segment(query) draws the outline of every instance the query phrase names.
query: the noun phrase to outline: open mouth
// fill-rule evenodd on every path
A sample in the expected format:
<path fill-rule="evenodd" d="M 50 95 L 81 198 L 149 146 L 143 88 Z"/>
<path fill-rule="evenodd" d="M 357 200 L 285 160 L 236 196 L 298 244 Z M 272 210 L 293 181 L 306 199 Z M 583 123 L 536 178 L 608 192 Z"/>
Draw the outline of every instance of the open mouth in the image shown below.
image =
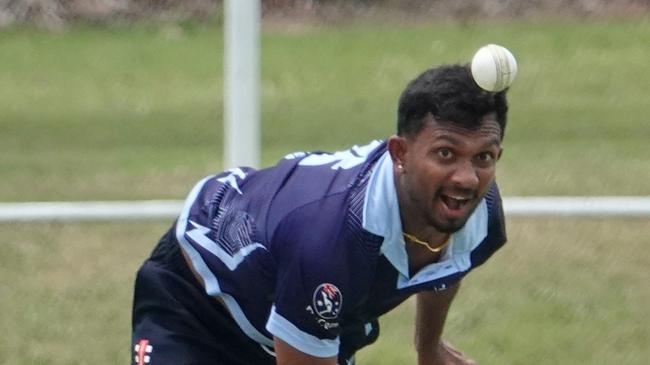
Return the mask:
<path fill-rule="evenodd" d="M 455 211 L 457 212 L 462 210 L 468 205 L 471 199 L 470 197 L 459 196 L 445 195 L 444 194 L 440 196 L 442 201 L 445 205 L 450 211 Z"/>

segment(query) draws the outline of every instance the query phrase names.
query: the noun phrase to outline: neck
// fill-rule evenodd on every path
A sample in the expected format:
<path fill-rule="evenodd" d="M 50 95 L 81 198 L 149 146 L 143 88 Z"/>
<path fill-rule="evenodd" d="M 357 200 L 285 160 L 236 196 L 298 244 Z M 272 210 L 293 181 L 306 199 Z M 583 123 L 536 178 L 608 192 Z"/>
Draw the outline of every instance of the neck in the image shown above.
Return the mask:
<path fill-rule="evenodd" d="M 407 233 L 416 237 L 420 240 L 425 241 L 434 246 L 442 244 L 449 238 L 450 234 L 439 231 L 430 224 L 423 212 L 418 211 L 414 208 L 416 205 L 412 203 L 407 193 L 400 187 L 399 177 L 396 173 L 395 178 L 398 201 L 403 232 Z"/>
<path fill-rule="evenodd" d="M 418 222 L 421 224 L 416 224 L 417 220 L 409 218 L 405 216 L 401 216 L 402 224 L 402 228 L 403 232 L 413 236 L 434 246 L 442 244 L 450 237 L 450 233 L 441 232 L 436 229 L 432 226 L 423 222 Z M 420 221 L 423 219 L 419 219 Z"/>

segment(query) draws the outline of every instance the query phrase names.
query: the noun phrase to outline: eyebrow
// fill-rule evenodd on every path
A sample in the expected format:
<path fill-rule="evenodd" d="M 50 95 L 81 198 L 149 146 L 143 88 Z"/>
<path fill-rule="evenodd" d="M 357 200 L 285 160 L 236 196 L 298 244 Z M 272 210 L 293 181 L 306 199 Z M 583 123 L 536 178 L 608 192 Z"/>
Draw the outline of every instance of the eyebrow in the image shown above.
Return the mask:
<path fill-rule="evenodd" d="M 457 139 L 450 137 L 446 135 L 441 135 L 443 136 L 438 136 L 433 139 L 436 141 L 445 141 L 451 144 L 455 145 L 459 145 L 460 143 Z"/>
<path fill-rule="evenodd" d="M 495 138 L 491 138 L 486 145 L 491 146 L 491 145 L 500 146 L 501 144 L 501 139 L 499 138 L 493 137 Z"/>
<path fill-rule="evenodd" d="M 452 137 L 446 135 L 442 135 L 435 138 L 436 141 L 441 141 L 439 140 L 445 141 L 455 146 L 462 144 L 456 139 Z M 497 146 L 497 147 L 501 145 L 501 141 L 499 138 L 495 137 L 494 138 L 490 138 L 490 140 L 484 145 L 487 146 Z"/>

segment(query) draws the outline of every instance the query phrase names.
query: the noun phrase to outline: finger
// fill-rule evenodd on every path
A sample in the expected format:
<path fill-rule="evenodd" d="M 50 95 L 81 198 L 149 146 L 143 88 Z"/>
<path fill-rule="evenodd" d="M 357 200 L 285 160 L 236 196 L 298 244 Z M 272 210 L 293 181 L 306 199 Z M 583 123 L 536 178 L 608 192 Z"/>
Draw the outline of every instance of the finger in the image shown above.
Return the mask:
<path fill-rule="evenodd" d="M 445 350 L 450 353 L 459 356 L 464 356 L 462 353 L 452 346 L 449 342 L 445 341 L 442 341 L 442 345 Z"/>
<path fill-rule="evenodd" d="M 468 358 L 461 352 L 455 348 L 449 343 L 445 341 L 442 341 L 443 348 L 447 351 L 447 353 L 451 356 L 456 360 L 461 360 L 462 364 L 469 365 L 476 365 L 476 362 L 473 360 Z"/>

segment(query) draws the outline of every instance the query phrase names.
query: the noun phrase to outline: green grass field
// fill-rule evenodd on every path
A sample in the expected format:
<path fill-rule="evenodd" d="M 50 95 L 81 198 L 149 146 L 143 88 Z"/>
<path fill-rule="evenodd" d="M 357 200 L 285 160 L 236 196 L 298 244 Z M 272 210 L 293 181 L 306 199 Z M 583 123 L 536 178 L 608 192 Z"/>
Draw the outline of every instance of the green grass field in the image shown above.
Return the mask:
<path fill-rule="evenodd" d="M 649 102 L 650 21 L 631 21 L 456 24 L 378 26 L 371 24 L 267 30 L 263 37 L 263 164 L 269 165 L 289 151 L 311 149 L 332 150 L 390 135 L 394 128 L 396 99 L 406 83 L 424 69 L 440 63 L 467 62 L 476 48 L 491 41 L 512 48 L 520 63 L 520 74 L 510 93 L 511 110 L 503 157 L 497 171 L 504 195 L 650 195 Z M 222 131 L 222 33 L 217 26 L 186 24 L 124 28 L 74 27 L 58 34 L 29 29 L 11 29 L 0 32 L 0 201 L 135 199 L 181 199 L 197 179 L 221 168 Z M 485 266 L 468 277 L 450 315 L 446 336 L 482 364 L 645 364 L 650 357 L 649 281 L 650 277 L 650 221 L 646 220 L 512 219 L 509 224 L 510 243 Z M 0 225 L 0 353 L 0 364 L 125 364 L 129 358 L 131 289 L 134 271 L 170 222 L 146 223 Z M 413 363 L 411 302 L 384 318 L 381 341 L 359 354 L 363 364 Z"/>

